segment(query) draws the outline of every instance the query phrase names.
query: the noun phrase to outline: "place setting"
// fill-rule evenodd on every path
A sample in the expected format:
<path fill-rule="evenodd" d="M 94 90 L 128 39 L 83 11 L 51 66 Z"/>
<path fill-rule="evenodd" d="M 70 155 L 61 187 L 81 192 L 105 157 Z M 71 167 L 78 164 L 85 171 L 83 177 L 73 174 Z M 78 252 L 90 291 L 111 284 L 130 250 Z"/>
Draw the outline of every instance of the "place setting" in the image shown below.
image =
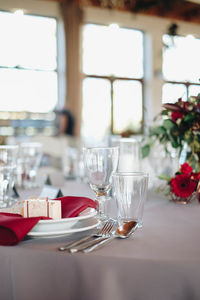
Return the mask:
<path fill-rule="evenodd" d="M 148 174 L 141 172 L 124 172 L 118 170 L 118 165 L 120 154 L 120 150 L 118 146 L 114 147 L 92 147 L 83 149 L 83 157 L 85 172 L 89 186 L 95 195 L 94 200 L 88 197 L 63 195 L 61 190 L 51 185 L 50 179 L 44 186 L 40 196 L 16 201 L 13 205 L 6 207 L 0 209 L 0 245 L 15 245 L 28 238 L 34 239 L 43 238 L 69 237 L 72 242 L 68 242 L 63 245 L 58 245 L 58 251 L 62 252 L 66 251 L 72 253 L 80 252 L 88 253 L 109 242 L 116 238 L 127 238 L 131 236 L 136 229 L 142 227 L 142 219 L 145 200 L 146 202 L 148 183 Z M 77 240 L 74 240 L 76 233 L 81 233 L 82 237 Z M 58 197 L 58 190 L 62 196 Z M 54 188 L 54 193 L 50 190 Z"/>
<path fill-rule="evenodd" d="M 148 174 L 141 172 L 133 172 L 121 173 L 115 172 L 112 177 L 113 187 L 112 189 L 113 193 L 113 200 L 115 200 L 117 205 L 117 214 L 116 219 L 104 219 L 103 226 L 97 234 L 90 236 L 85 239 L 81 239 L 78 241 L 73 242 L 59 248 L 60 251 L 64 251 L 66 250 L 71 253 L 81 252 L 88 253 L 110 242 L 115 238 L 124 239 L 128 238 L 134 233 L 137 228 L 142 228 L 142 221 L 144 209 L 144 205 L 146 200 L 147 194 L 148 178 Z"/>

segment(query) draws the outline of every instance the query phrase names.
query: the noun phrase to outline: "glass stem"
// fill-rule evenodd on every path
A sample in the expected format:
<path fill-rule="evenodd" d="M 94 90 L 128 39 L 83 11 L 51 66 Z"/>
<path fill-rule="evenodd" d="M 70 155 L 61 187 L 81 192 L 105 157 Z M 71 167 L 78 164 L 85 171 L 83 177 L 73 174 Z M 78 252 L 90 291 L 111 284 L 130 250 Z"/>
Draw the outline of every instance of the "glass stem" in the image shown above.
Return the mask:
<path fill-rule="evenodd" d="M 100 219 L 101 220 L 105 219 L 106 215 L 105 217 L 105 210 L 106 198 L 107 194 L 105 193 L 103 194 L 97 194 L 96 197 L 96 208 L 98 212 L 98 215 Z"/>

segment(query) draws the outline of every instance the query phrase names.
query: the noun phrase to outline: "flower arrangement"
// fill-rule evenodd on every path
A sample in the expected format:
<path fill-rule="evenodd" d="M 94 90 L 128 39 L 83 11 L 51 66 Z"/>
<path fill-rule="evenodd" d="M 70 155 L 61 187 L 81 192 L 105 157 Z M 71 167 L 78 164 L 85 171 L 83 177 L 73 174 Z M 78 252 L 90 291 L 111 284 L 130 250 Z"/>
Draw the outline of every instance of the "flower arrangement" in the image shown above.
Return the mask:
<path fill-rule="evenodd" d="M 194 172 L 193 168 L 187 163 L 185 163 L 180 166 L 180 170 L 179 171 L 175 173 L 175 176 L 171 178 L 171 177 L 164 175 L 159 176 L 160 179 L 163 179 L 167 181 L 167 185 L 164 191 L 165 195 L 166 195 L 172 200 L 176 202 L 187 203 L 188 203 L 197 198 L 199 201 L 200 197 L 200 172 Z"/>
<path fill-rule="evenodd" d="M 134 133 L 132 130 L 128 129 L 122 132 L 121 133 L 120 135 L 123 139 L 123 137 L 126 138 L 131 137 L 132 133 L 133 135 Z"/>
<path fill-rule="evenodd" d="M 197 96 L 193 96 L 189 97 L 187 101 L 183 101 L 180 97 L 177 102 L 173 104 L 169 103 L 163 105 L 164 108 L 159 115 L 162 120 L 162 124 L 154 127 L 150 129 L 148 139 L 145 143 L 142 148 L 142 156 L 145 157 L 149 154 L 151 146 L 157 141 L 164 145 L 166 152 L 168 152 L 168 146 L 169 144 L 174 148 L 178 150 L 180 155 L 185 145 L 187 145 L 186 161 L 197 171 L 199 170 L 200 154 L 200 94 Z"/>

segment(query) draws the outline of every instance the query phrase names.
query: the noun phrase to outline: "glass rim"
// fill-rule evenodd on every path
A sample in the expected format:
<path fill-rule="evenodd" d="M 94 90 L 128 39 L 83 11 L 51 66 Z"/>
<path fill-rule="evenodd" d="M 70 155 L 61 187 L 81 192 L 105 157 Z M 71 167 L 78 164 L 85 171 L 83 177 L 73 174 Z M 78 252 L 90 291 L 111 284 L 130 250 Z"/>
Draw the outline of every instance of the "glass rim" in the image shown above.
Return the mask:
<path fill-rule="evenodd" d="M 103 147 L 99 146 L 96 146 L 92 147 L 83 147 L 83 150 L 92 150 L 103 149 L 101 150 L 110 149 L 119 149 L 119 146 L 101 146 Z"/>
<path fill-rule="evenodd" d="M 113 175 L 111 176 L 116 177 L 122 176 L 125 177 L 134 177 L 138 176 L 143 177 L 149 177 L 149 174 L 145 172 L 139 171 L 138 172 L 136 171 L 132 172 L 117 172 L 113 173 Z"/>
<path fill-rule="evenodd" d="M 0 149 L 16 149 L 20 147 L 17 145 L 0 145 Z"/>
<path fill-rule="evenodd" d="M 21 144 L 20 142 L 20 147 L 42 147 L 42 143 L 38 142 L 22 142 Z"/>
<path fill-rule="evenodd" d="M 15 164 L 9 165 L 5 164 L 1 164 L 3 165 L 0 165 L 0 170 L 7 169 L 14 169 L 18 166 Z"/>
<path fill-rule="evenodd" d="M 134 138 L 120 138 L 119 140 L 120 144 L 122 142 L 134 143 L 132 142 L 136 143 L 139 143 L 139 141 L 138 141 Z"/>

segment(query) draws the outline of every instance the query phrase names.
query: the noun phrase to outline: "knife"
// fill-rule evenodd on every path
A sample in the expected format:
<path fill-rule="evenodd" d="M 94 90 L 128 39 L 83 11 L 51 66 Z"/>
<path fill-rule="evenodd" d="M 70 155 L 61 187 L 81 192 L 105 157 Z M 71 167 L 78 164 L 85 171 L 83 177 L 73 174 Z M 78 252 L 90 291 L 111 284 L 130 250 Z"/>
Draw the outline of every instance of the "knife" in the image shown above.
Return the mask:
<path fill-rule="evenodd" d="M 106 238 L 103 240 L 99 241 L 96 243 L 95 244 L 83 249 L 82 252 L 87 253 L 89 253 L 98 248 L 109 242 L 115 238 L 115 236 L 111 236 L 111 237 Z"/>
<path fill-rule="evenodd" d="M 60 247 L 59 248 L 60 251 L 64 251 L 70 249 L 72 247 L 74 247 L 88 240 L 94 236 L 92 235 L 88 236 L 82 238 L 78 240 L 73 242 L 69 242 L 67 245 Z"/>
<path fill-rule="evenodd" d="M 100 237 L 93 239 L 94 240 L 84 242 L 74 247 L 75 246 L 70 246 L 68 249 L 69 252 L 71 253 L 75 253 L 79 251 L 81 251 L 89 247 L 97 244 L 109 238 L 107 237 Z"/>

